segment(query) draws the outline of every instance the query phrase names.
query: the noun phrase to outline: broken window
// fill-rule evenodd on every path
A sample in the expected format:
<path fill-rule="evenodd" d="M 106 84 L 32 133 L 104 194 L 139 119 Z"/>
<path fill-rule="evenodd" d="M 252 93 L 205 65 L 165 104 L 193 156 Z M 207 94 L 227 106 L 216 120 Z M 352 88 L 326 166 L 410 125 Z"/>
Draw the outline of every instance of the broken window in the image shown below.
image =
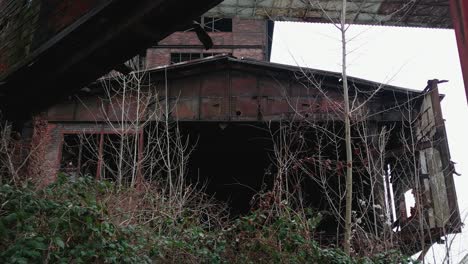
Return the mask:
<path fill-rule="evenodd" d="M 128 66 L 131 71 L 133 71 L 142 70 L 146 68 L 146 51 L 144 51 L 135 56 L 129 60 L 125 62 L 125 65 Z"/>
<path fill-rule="evenodd" d="M 65 134 L 63 140 L 62 153 L 60 159 L 60 166 L 59 171 L 66 174 L 72 179 L 85 175 L 113 181 L 118 181 L 124 184 L 128 184 L 134 180 L 139 172 L 139 156 L 140 147 L 135 133 L 115 134 L 96 134 L 88 133 L 90 134 Z"/>
<path fill-rule="evenodd" d="M 193 60 L 202 58 L 202 54 L 200 53 L 171 53 L 171 63 L 176 63 Z"/>
<path fill-rule="evenodd" d="M 224 18 L 206 17 L 202 17 L 202 25 L 206 32 L 232 32 L 232 19 L 230 18 Z"/>
<path fill-rule="evenodd" d="M 60 171 L 68 175 L 73 178 L 84 175 L 95 175 L 97 170 L 98 158 L 99 135 L 91 134 L 64 134 L 62 153 L 60 163 Z"/>
<path fill-rule="evenodd" d="M 223 54 L 225 53 L 171 53 L 171 64 L 176 63 L 187 61 L 214 56 Z M 231 53 L 227 53 L 227 55 L 232 55 Z"/>
<path fill-rule="evenodd" d="M 232 19 L 230 18 L 205 17 L 204 17 L 201 17 L 195 20 L 195 21 L 200 24 L 201 27 L 207 32 L 232 32 L 233 27 L 232 24 Z M 190 29 L 187 31 L 191 31 L 194 29 Z"/>

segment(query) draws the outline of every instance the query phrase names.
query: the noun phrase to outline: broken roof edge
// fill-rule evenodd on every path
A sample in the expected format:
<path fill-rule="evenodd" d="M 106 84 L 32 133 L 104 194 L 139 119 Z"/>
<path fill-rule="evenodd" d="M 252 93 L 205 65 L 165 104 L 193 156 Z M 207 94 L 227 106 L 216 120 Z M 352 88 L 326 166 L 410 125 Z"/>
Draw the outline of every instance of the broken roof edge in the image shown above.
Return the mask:
<path fill-rule="evenodd" d="M 414 1 L 400 0 L 373 0 L 371 1 L 353 1 L 348 4 L 346 18 L 350 24 L 373 25 L 389 25 L 403 27 L 434 28 L 453 28 L 453 22 L 450 17 L 450 5 L 449 0 L 418 0 Z M 314 1 L 294 0 L 286 1 L 266 0 L 262 1 L 246 0 L 240 2 L 237 0 L 225 0 L 218 5 L 207 12 L 206 15 L 220 17 L 235 17 L 265 19 L 271 19 L 277 21 L 301 21 L 313 23 L 327 23 L 340 21 L 341 17 L 341 4 L 338 4 L 331 0 L 321 1 Z"/>
<path fill-rule="evenodd" d="M 383 27 L 404 28 L 417 29 L 440 30 L 454 30 L 453 26 L 435 26 L 415 24 L 397 24 L 377 22 L 373 23 L 369 22 L 370 23 L 364 23 L 346 22 L 347 25 L 359 26 L 378 27 Z M 257 17 L 252 18 L 250 17 L 241 17 L 239 18 L 246 19 L 271 20 L 276 23 L 278 22 L 295 23 L 315 24 L 324 25 L 334 25 L 338 23 L 329 22 L 317 20 L 318 21 L 312 21 L 296 18 L 285 18 Z M 212 14 L 208 13 L 204 15 L 210 15 L 215 16 Z M 225 17 L 224 15 L 219 17 Z"/>
<path fill-rule="evenodd" d="M 321 75 L 329 77 L 341 78 L 342 73 L 323 70 L 291 65 L 272 62 L 261 61 L 247 58 L 237 58 L 227 54 L 219 54 L 221 55 L 212 56 L 200 59 L 177 63 L 169 65 L 165 65 L 152 68 L 137 72 L 143 72 L 154 73 L 166 70 L 183 70 L 183 69 L 201 65 L 224 61 L 260 67 L 264 68 L 294 72 L 308 73 Z M 383 90 L 405 93 L 419 94 L 423 92 L 423 89 L 420 90 L 386 84 L 351 76 L 347 76 L 350 82 L 357 83 L 371 87 L 382 87 Z"/>
<path fill-rule="evenodd" d="M 384 24 L 373 24 L 369 23 L 367 24 L 347 23 L 347 25 L 362 27 L 377 28 L 399 29 L 404 28 L 404 29 L 421 30 L 441 30 L 439 31 L 445 30 L 443 31 L 449 30 L 453 31 L 455 29 L 452 27 L 426 27 L 411 25 L 406 25 Z M 313 22 L 301 20 L 289 20 L 285 19 L 287 20 L 271 20 L 277 23 L 286 23 L 307 24 L 328 25 L 332 26 L 336 24 L 329 22 Z"/>

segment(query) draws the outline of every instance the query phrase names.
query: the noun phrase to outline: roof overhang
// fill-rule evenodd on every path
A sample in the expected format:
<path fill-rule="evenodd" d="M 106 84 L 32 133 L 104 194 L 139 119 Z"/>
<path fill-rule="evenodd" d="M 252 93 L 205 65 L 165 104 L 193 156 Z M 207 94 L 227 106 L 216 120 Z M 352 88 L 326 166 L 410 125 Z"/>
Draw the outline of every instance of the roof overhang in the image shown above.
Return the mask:
<path fill-rule="evenodd" d="M 354 24 L 377 25 L 414 27 L 439 28 L 452 28 L 452 22 L 450 14 L 449 0 L 358 0 L 354 1 L 348 1 L 347 8 L 347 22 Z M 278 21 L 297 21 L 327 23 L 337 22 L 341 15 L 342 0 L 229 0 L 225 0 L 220 4 L 212 9 L 205 15 L 220 17 L 238 17 L 249 18 L 270 19 Z"/>
<path fill-rule="evenodd" d="M 315 76 L 321 76 L 340 80 L 342 75 L 338 72 L 327 71 L 303 67 L 269 62 L 250 59 L 238 58 L 229 55 L 223 54 L 190 61 L 155 67 L 147 70 L 147 73 L 152 74 L 164 73 L 165 71 L 178 72 L 187 72 L 191 74 L 198 74 L 197 70 L 202 71 L 204 66 L 213 65 L 225 66 L 230 65 L 238 65 L 244 69 L 248 69 L 248 67 L 277 72 L 291 73 L 296 77 L 301 74 L 307 75 L 311 74 Z M 385 84 L 359 78 L 350 76 L 348 76 L 350 82 L 359 85 L 374 89 L 381 87 L 382 90 L 397 93 L 414 95 L 418 95 L 422 93 L 422 89 L 420 90 L 412 89 Z M 258 70 L 257 73 L 261 73 Z"/>
<path fill-rule="evenodd" d="M 201 15 L 222 0 L 201 0 L 195 1 L 173 0 L 141 0 L 136 2 L 121 0 L 86 0 L 90 2 L 103 3 L 102 5 L 91 5 L 89 9 L 75 14 L 76 9 L 81 6 L 82 1 L 76 1 L 69 5 L 62 1 L 52 1 L 56 5 L 44 6 L 37 12 L 50 10 L 59 13 L 54 16 L 44 13 L 44 19 L 33 25 L 31 32 L 11 29 L 3 35 L 0 31 L 0 107 L 8 120 L 27 120 L 31 113 L 40 111 L 93 81 L 167 36 L 189 25 L 193 19 Z M 51 21 L 67 21 L 66 25 L 48 33 Z M 10 38 L 14 38 L 30 32 L 24 39 L 31 40 L 31 43 L 25 41 L 11 42 Z M 15 59 L 8 62 L 2 61 L 9 54 L 13 54 Z M 20 56 L 14 53 L 16 49 L 29 50 Z M 59 4 L 65 6 L 74 16 L 58 8 Z M 0 21 L 3 14 L 10 11 L 0 6 Z M 16 0 L 11 0 L 7 3 L 16 3 Z M 29 12 L 27 8 L 19 12 Z"/>

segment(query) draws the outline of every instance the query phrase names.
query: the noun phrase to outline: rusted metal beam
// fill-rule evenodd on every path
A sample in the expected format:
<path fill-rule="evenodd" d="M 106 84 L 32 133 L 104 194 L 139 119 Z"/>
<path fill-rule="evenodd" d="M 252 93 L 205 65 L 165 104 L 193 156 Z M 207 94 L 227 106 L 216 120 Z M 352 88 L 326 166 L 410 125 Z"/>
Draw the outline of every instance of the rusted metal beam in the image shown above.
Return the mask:
<path fill-rule="evenodd" d="M 466 95 L 468 101 L 468 2 L 461 0 L 450 0 L 451 14 L 456 35 L 460 60 L 464 80 Z"/>
<path fill-rule="evenodd" d="M 0 33 L 0 88 L 2 95 L 0 101 L 1 110 L 8 120 L 27 120 L 31 112 L 38 112 L 107 73 L 116 66 L 124 62 L 177 30 L 205 12 L 222 0 L 204 0 L 198 1 L 176 0 L 144 0 L 135 2 L 122 0 L 85 0 L 100 4 L 91 4 L 89 8 L 68 17 L 66 12 L 57 14 L 61 26 L 51 33 L 47 31 L 46 22 L 53 19 L 43 14 L 45 22 L 31 28 L 30 36 L 36 46 L 27 44 L 28 52 L 18 53 L 15 60 L 5 61 L 3 54 L 10 54 L 10 47 L 16 47 L 12 41 L 1 42 L 6 33 L 10 36 L 15 36 L 12 27 L 13 16 L 9 18 L 8 32 L 3 29 Z M 39 17 L 47 0 L 32 2 L 45 4 L 28 10 Z M 152 34 L 142 34 L 137 30 L 144 25 Z M 5 20 L 2 16 L 4 9 L 0 0 L 0 22 Z M 64 23 L 61 16 L 67 16 Z M 71 1 L 71 12 L 74 6 Z M 184 9 L 179 8 L 184 5 Z"/>

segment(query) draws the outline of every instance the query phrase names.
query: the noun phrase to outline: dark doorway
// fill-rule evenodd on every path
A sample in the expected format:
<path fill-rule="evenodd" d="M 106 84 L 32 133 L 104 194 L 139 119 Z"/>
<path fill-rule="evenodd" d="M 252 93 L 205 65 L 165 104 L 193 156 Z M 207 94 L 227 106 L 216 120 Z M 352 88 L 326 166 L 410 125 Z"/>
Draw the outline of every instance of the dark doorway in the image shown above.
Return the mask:
<path fill-rule="evenodd" d="M 183 134 L 190 137 L 191 141 L 197 144 L 191 155 L 188 169 L 189 177 L 192 181 L 198 180 L 207 184 L 206 192 L 221 201 L 228 202 L 232 216 L 248 212 L 253 195 L 261 189 L 263 184 L 271 185 L 273 164 L 270 158 L 272 147 L 271 139 L 268 132 L 262 124 L 228 123 L 181 123 L 180 127 Z"/>

